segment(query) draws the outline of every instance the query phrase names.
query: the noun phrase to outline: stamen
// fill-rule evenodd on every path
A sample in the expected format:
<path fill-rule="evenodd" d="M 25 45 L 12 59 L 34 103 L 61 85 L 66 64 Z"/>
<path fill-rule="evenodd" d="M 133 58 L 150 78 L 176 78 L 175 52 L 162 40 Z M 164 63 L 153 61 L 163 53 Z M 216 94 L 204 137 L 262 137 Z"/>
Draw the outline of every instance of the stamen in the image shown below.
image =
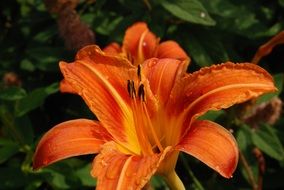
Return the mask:
<path fill-rule="evenodd" d="M 144 98 L 146 98 L 145 95 L 144 86 L 145 85 L 141 84 L 138 89 L 138 95 L 141 101 L 142 100 L 144 103 L 146 99 Z"/>
<path fill-rule="evenodd" d="M 152 123 L 149 115 L 147 109 L 145 102 L 143 102 L 142 105 L 144 107 L 142 107 L 146 117 L 147 122 L 149 126 L 155 142 L 160 152 L 162 152 L 164 150 L 158 137 L 155 131 L 154 127 Z"/>
<path fill-rule="evenodd" d="M 136 92 L 134 84 L 134 81 L 132 80 L 127 80 L 127 90 L 129 94 L 129 95 L 131 98 L 135 98 L 136 96 Z"/>
<path fill-rule="evenodd" d="M 138 65 L 137 72 L 138 78 L 140 82 L 141 80 L 141 65 Z"/>
<path fill-rule="evenodd" d="M 137 113 L 141 113 L 141 107 L 138 107 L 136 99 L 135 99 L 132 101 L 133 113 L 135 125 L 135 128 L 138 135 L 138 140 L 142 149 L 142 154 L 148 155 L 152 155 L 153 153 L 152 148 L 149 142 L 149 141 L 146 136 L 145 131 L 146 133 L 143 117 Z"/>

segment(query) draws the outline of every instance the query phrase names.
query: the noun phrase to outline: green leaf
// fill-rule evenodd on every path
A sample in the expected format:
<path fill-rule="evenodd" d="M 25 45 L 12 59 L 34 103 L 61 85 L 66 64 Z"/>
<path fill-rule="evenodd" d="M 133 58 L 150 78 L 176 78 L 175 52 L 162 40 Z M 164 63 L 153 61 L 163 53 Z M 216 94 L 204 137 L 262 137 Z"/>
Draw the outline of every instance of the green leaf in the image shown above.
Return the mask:
<path fill-rule="evenodd" d="M 236 138 L 241 155 L 246 161 L 250 167 L 251 170 L 254 177 L 255 178 L 257 178 L 258 174 L 258 164 L 257 164 L 255 156 L 252 153 L 252 151 L 254 147 L 252 140 L 252 131 L 250 127 L 245 124 L 242 124 L 236 134 Z M 242 174 L 247 181 L 250 182 L 250 179 L 248 175 L 247 170 L 242 163 L 241 165 L 240 163 L 240 169 Z"/>
<path fill-rule="evenodd" d="M 91 168 L 91 164 L 88 164 L 83 167 L 82 167 L 75 172 L 75 176 L 76 174 L 80 179 L 83 185 L 86 186 L 92 187 L 96 186 L 96 181 L 90 174 Z"/>
<path fill-rule="evenodd" d="M 59 60 L 67 53 L 61 48 L 55 47 L 30 47 L 27 52 L 26 58 L 27 56 L 29 60 L 30 60 L 37 69 L 44 71 L 58 71 L 58 64 Z"/>
<path fill-rule="evenodd" d="M 100 34 L 106 35 L 110 35 L 114 30 L 115 32 L 116 27 L 124 20 L 123 17 L 116 14 L 112 12 L 104 12 L 100 11 L 96 16 L 95 20 L 94 22 L 96 26 L 95 31 Z"/>
<path fill-rule="evenodd" d="M 220 111 L 209 111 L 205 114 L 198 118 L 201 120 L 209 120 L 213 121 L 217 119 L 217 118 L 225 113 L 223 110 L 218 110 Z"/>
<path fill-rule="evenodd" d="M 241 151 L 247 151 L 252 144 L 251 135 L 251 129 L 246 125 L 242 125 L 240 129 L 238 130 L 236 135 L 236 139 L 238 143 L 238 145 Z"/>
<path fill-rule="evenodd" d="M 263 95 L 262 96 L 258 98 L 257 103 L 258 104 L 269 101 L 270 100 L 274 97 L 279 95 L 282 91 L 284 83 L 284 74 L 282 73 L 278 74 L 277 74 L 273 76 L 275 83 L 275 85 L 277 88 L 279 90 L 273 93 L 270 93 Z"/>
<path fill-rule="evenodd" d="M 22 116 L 26 113 L 42 105 L 46 97 L 58 91 L 58 83 L 54 83 L 46 87 L 39 88 L 34 90 L 24 98 L 18 101 L 16 107 L 16 116 Z"/>
<path fill-rule="evenodd" d="M 45 177 L 49 184 L 56 188 L 63 189 L 70 189 L 70 185 L 66 182 L 66 177 L 69 177 L 64 175 L 64 174 L 49 168 L 45 168 L 43 172 L 44 174 L 45 172 Z"/>
<path fill-rule="evenodd" d="M 268 155 L 277 160 L 284 160 L 284 150 L 280 140 L 279 139 L 274 130 L 272 130 L 270 126 L 266 125 L 262 125 L 262 126 L 252 133 L 252 139 L 254 144 L 261 150 Z"/>
<path fill-rule="evenodd" d="M 5 100 L 17 100 L 21 99 L 27 95 L 25 90 L 19 87 L 8 87 L 10 88 L 5 88 L 1 90 L 0 91 L 0 99 Z"/>
<path fill-rule="evenodd" d="M 9 166 L 11 167 L 0 167 L 0 188 L 1 190 L 14 189 L 21 189 L 23 188 L 19 188 L 24 186 L 29 183 L 30 183 L 30 179 L 20 170 L 20 167 L 13 167 Z"/>
<path fill-rule="evenodd" d="M 167 186 L 165 183 L 164 179 L 160 176 L 157 175 L 152 177 L 150 182 L 152 187 L 155 189 L 165 189 Z"/>
<path fill-rule="evenodd" d="M 19 145 L 16 143 L 12 141 L 6 139 L 0 138 L 0 164 L 4 163 L 6 161 L 11 157 L 16 154 L 19 150 Z"/>
<path fill-rule="evenodd" d="M 34 137 L 34 133 L 33 129 L 32 124 L 29 117 L 27 115 L 23 115 L 25 116 L 17 117 L 14 120 L 14 124 L 16 129 L 22 137 L 25 143 L 30 145 L 31 144 L 33 143 Z"/>
<path fill-rule="evenodd" d="M 175 16 L 185 21 L 191 22 L 193 23 L 205 25 L 212 26 L 216 24 L 214 20 L 210 17 L 207 11 L 203 6 L 198 0 L 180 0 L 172 1 L 168 0 L 164 0 L 160 3 L 165 9 Z"/>
<path fill-rule="evenodd" d="M 35 70 L 35 67 L 31 61 L 27 59 L 23 59 L 20 64 L 20 68 L 24 70 L 29 71 L 31 72 Z"/>

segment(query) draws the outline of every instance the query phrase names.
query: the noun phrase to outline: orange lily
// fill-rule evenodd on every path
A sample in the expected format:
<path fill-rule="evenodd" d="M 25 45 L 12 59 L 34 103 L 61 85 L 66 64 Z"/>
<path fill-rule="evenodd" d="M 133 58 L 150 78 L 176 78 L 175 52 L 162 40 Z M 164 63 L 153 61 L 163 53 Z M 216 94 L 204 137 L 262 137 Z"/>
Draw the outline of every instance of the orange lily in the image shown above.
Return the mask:
<path fill-rule="evenodd" d="M 173 59 L 161 59 L 153 58 L 136 67 L 127 59 L 120 56 L 112 56 L 103 52 L 96 46 L 88 46 L 77 52 L 76 59 L 73 63 L 60 62 L 60 67 L 65 79 L 84 100 L 91 110 L 97 117 L 99 121 L 80 119 L 64 122 L 54 127 L 42 137 L 35 152 L 33 165 L 35 169 L 45 166 L 68 157 L 86 154 L 99 154 L 94 158 L 91 175 L 98 179 L 97 189 L 141 189 L 155 173 L 163 175 L 171 188 L 176 189 L 185 189 L 181 181 L 175 173 L 175 165 L 180 151 L 190 154 L 203 162 L 223 176 L 227 178 L 231 177 L 237 165 L 238 159 L 238 149 L 233 135 L 223 127 L 211 121 L 197 119 L 209 110 L 217 110 L 230 107 L 234 104 L 243 102 L 267 92 L 276 91 L 272 77 L 263 69 L 257 65 L 244 63 L 240 64 L 226 63 L 205 68 L 191 74 L 186 73 L 188 61 Z"/>
<path fill-rule="evenodd" d="M 132 64 L 136 66 L 143 63 L 147 59 L 156 57 L 157 58 L 172 58 L 182 60 L 186 60 L 190 61 L 189 56 L 185 52 L 179 45 L 179 44 L 174 41 L 170 40 L 160 43 L 160 39 L 153 34 L 148 28 L 147 24 L 143 22 L 138 22 L 127 28 L 122 45 L 122 47 L 117 43 L 112 43 L 103 49 L 104 52 L 110 55 L 118 55 L 127 58 Z M 72 87 L 63 79 L 60 84 L 60 88 L 61 92 L 75 93 Z"/>
<path fill-rule="evenodd" d="M 146 60 L 153 57 L 160 58 L 172 58 L 181 60 L 190 59 L 180 46 L 176 42 L 171 40 L 163 42 L 159 44 L 160 39 L 153 34 L 148 28 L 146 23 L 142 22 L 138 22 L 127 28 L 121 48 L 118 43 L 112 43 L 103 49 L 104 52 L 111 55 L 121 55 L 129 59 L 132 63 L 134 65 L 142 64 Z"/>

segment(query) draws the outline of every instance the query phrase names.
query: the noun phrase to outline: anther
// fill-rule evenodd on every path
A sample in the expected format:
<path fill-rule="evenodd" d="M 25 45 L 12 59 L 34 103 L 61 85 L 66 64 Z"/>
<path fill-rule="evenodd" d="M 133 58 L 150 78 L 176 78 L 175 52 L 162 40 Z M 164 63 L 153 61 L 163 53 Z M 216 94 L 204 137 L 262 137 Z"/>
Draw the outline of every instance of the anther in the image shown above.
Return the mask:
<path fill-rule="evenodd" d="M 127 80 L 127 90 L 129 94 L 129 95 L 131 98 L 135 98 L 136 96 L 136 92 L 134 84 L 134 81 L 132 80 Z"/>
<path fill-rule="evenodd" d="M 140 99 L 140 100 L 145 101 L 145 95 L 144 86 L 145 85 L 141 84 L 138 89 L 138 95 Z"/>
<path fill-rule="evenodd" d="M 138 78 L 140 82 L 141 80 L 141 65 L 138 65 L 137 72 Z"/>

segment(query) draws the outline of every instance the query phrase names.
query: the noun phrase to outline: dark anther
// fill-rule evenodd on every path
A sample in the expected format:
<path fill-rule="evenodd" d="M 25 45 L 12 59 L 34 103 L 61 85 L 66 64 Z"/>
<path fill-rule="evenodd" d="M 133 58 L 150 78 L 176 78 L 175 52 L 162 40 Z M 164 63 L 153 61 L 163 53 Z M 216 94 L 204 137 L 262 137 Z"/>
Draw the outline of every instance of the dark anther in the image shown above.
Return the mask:
<path fill-rule="evenodd" d="M 141 84 L 138 89 L 138 95 L 141 100 L 145 101 L 145 95 L 144 86 L 145 85 Z"/>
<path fill-rule="evenodd" d="M 138 64 L 137 73 L 139 81 L 141 81 L 141 66 L 139 65 Z"/>
<path fill-rule="evenodd" d="M 132 80 L 127 80 L 127 90 L 129 94 L 129 95 L 131 98 L 135 98 L 136 96 L 136 92 L 134 84 L 134 81 Z"/>

